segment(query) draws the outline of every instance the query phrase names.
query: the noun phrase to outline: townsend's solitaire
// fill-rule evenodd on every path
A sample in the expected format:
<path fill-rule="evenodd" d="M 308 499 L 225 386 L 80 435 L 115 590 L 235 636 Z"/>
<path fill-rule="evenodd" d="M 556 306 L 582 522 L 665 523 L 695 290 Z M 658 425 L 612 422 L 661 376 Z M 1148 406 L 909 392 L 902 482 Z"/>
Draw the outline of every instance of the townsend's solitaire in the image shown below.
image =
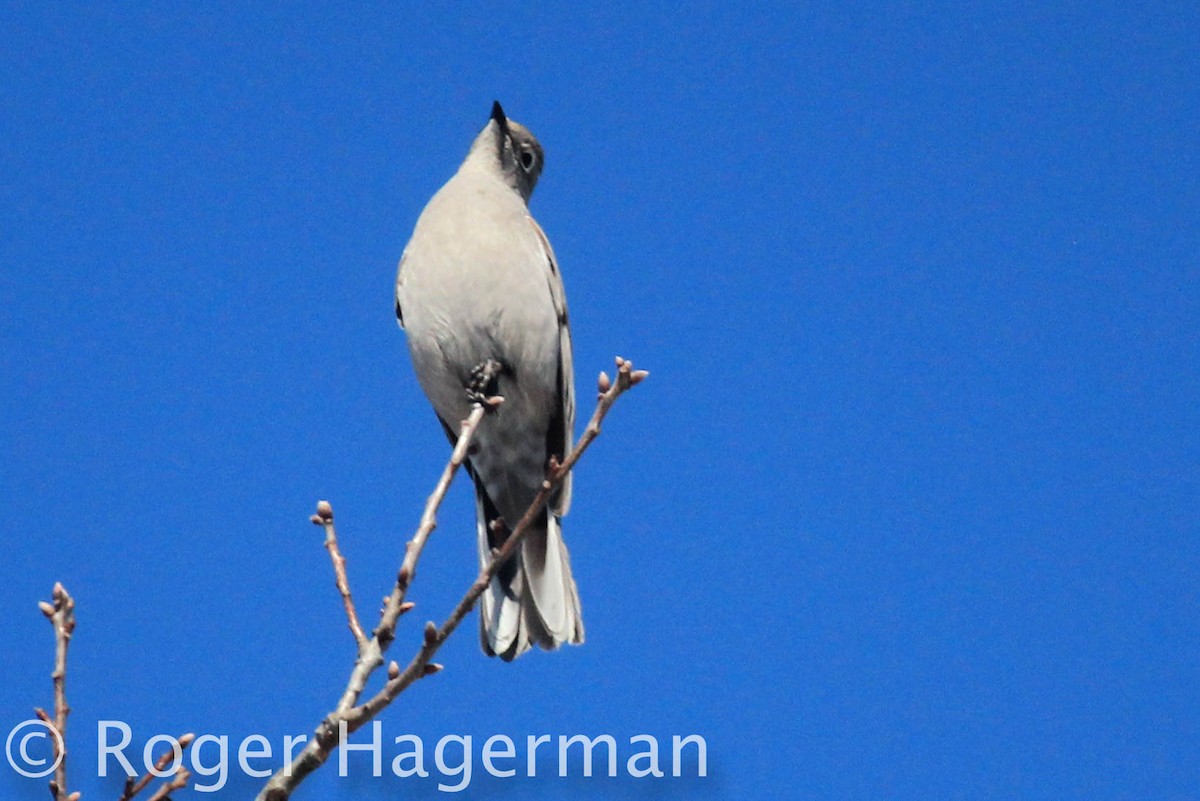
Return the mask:
<path fill-rule="evenodd" d="M 543 167 L 543 149 L 528 129 L 506 118 L 499 102 L 457 172 L 428 202 L 400 259 L 396 288 L 396 313 L 407 339 L 417 378 L 452 441 L 472 402 L 466 388 L 485 376 L 487 385 L 474 388 L 505 400 L 478 428 L 466 466 L 475 484 L 479 560 L 485 565 L 508 530 L 490 525 L 498 518 L 514 527 L 541 487 L 550 457 L 562 460 L 572 445 L 574 394 L 571 346 L 563 284 L 550 243 L 526 206 Z M 510 661 L 535 644 L 549 650 L 564 642 L 582 643 L 584 636 L 579 599 L 560 525 L 571 498 L 569 475 L 527 533 L 515 556 L 498 571 L 480 600 L 481 638 L 484 651 Z"/>

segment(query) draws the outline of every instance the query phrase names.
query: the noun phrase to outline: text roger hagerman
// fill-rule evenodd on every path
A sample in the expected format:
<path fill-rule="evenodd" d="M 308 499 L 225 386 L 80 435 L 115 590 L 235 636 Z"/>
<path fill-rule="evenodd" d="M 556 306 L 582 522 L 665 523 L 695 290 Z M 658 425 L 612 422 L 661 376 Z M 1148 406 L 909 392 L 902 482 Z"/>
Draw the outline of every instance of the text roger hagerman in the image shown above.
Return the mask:
<path fill-rule="evenodd" d="M 604 760 L 605 776 L 618 777 L 620 768 L 632 778 L 707 777 L 707 742 L 701 734 L 671 735 L 669 746 L 650 733 L 632 735 L 620 747 L 614 735 L 558 735 L 557 740 L 549 734 L 513 738 L 500 733 L 482 739 L 468 734 L 444 734 L 430 750 L 420 735 L 405 733 L 385 740 L 381 721 L 373 721 L 368 733 L 359 734 L 361 741 L 349 741 L 345 722 L 341 722 L 337 775 L 344 777 L 352 773 L 382 777 L 385 759 L 389 759 L 388 773 L 399 778 L 431 776 L 431 765 L 440 777 L 457 780 L 452 784 L 439 781 L 438 790 L 455 793 L 469 787 L 475 762 L 475 745 L 480 742 L 479 761 L 487 774 L 499 778 L 538 776 L 538 760 L 557 758 L 557 776 L 594 776 L 593 760 Z M 186 754 L 174 736 L 160 733 L 147 739 L 140 751 L 132 746 L 133 732 L 128 723 L 103 719 L 97 723 L 98 775 L 105 778 L 111 768 L 133 777 L 145 772 L 168 777 L 180 765 L 186 766 L 196 778 L 192 790 L 211 793 L 223 789 L 232 769 L 250 777 L 265 778 L 282 769 L 287 773 L 296 753 L 308 741 L 308 735 L 285 735 L 278 750 L 264 735 L 250 734 L 237 743 L 231 754 L 230 735 L 203 734 L 195 738 Z M 160 769 L 155 763 L 166 746 L 174 750 L 172 762 Z M 518 754 L 517 742 L 524 746 L 524 754 Z"/>

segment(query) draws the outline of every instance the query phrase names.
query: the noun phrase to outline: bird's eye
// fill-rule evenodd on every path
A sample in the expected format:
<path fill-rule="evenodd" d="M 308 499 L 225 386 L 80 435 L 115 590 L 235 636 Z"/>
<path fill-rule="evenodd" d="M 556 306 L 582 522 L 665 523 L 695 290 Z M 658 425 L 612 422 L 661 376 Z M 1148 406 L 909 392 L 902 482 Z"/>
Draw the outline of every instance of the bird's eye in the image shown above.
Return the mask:
<path fill-rule="evenodd" d="M 534 161 L 534 154 L 529 150 L 523 150 L 520 156 L 520 160 L 523 168 L 527 171 L 532 169 Z"/>

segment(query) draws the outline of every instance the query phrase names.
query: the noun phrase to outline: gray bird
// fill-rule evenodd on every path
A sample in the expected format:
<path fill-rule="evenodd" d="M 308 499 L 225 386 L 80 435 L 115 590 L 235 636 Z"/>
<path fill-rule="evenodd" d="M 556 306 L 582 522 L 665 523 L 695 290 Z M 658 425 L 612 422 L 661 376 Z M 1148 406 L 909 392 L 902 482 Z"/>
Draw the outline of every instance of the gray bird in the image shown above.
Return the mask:
<path fill-rule="evenodd" d="M 526 207 L 543 166 L 543 149 L 527 128 L 507 119 L 498 101 L 458 171 L 428 202 L 400 259 L 396 288 L 396 313 L 407 339 L 417 378 L 452 441 L 457 437 L 457 423 L 468 416 L 471 402 L 467 387 L 506 399 L 479 427 L 466 465 L 475 485 L 479 560 L 487 565 L 507 530 L 491 524 L 499 518 L 514 527 L 540 489 L 550 456 L 562 460 L 571 447 L 575 408 L 571 344 L 563 283 L 549 241 Z M 499 569 L 480 601 L 481 639 L 485 653 L 510 661 L 536 644 L 548 650 L 564 642 L 583 643 L 584 635 L 579 599 L 559 521 L 569 508 L 571 489 L 568 475 L 509 563 Z"/>

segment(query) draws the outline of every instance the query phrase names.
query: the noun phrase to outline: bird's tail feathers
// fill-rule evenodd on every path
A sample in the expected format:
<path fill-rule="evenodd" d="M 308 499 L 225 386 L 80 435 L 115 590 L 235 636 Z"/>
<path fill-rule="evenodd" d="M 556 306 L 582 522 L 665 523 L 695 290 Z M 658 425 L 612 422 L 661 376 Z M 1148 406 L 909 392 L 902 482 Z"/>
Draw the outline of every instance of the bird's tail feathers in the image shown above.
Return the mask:
<path fill-rule="evenodd" d="M 565 642 L 579 645 L 585 639 L 578 594 L 558 516 L 548 511 L 527 532 L 520 548 L 509 563 L 498 570 L 480 599 L 481 644 L 486 654 L 511 661 L 536 644 L 546 650 L 552 650 Z M 476 482 L 477 530 L 480 564 L 485 565 L 491 561 L 492 539 L 489 535 L 489 526 L 496 515 L 483 487 Z"/>

